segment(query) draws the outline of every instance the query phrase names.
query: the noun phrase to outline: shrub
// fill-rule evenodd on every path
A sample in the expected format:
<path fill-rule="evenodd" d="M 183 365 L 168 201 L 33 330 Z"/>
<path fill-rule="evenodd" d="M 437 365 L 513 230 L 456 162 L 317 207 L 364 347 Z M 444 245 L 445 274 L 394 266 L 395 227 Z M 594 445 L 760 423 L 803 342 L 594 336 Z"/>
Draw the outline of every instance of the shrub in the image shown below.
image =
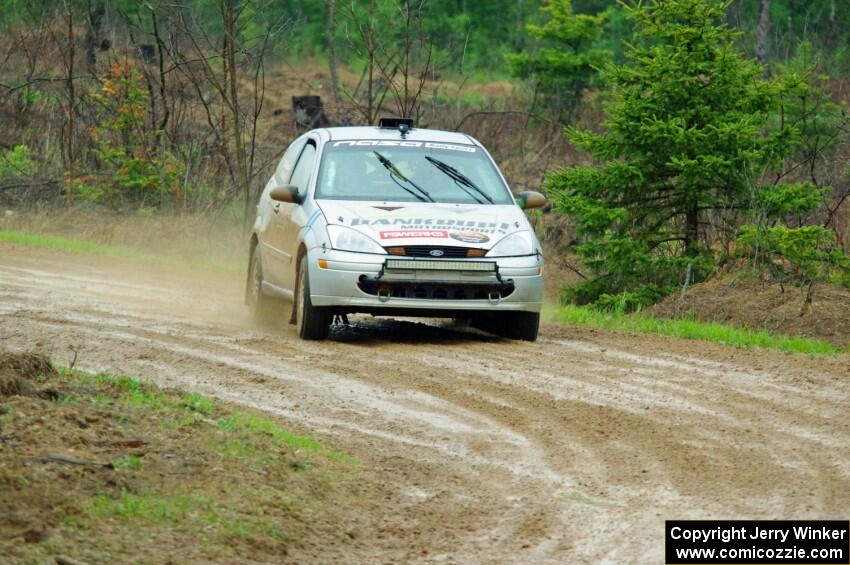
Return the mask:
<path fill-rule="evenodd" d="M 31 158 L 29 148 L 25 145 L 18 145 L 8 151 L 4 154 L 0 156 L 0 178 L 10 178 L 33 177 L 36 171 L 36 164 Z"/>
<path fill-rule="evenodd" d="M 81 193 L 89 199 L 114 204 L 130 203 L 155 207 L 177 198 L 183 173 L 183 163 L 169 153 L 158 148 L 158 134 L 146 127 L 145 119 L 149 97 L 133 61 L 112 64 L 103 79 L 101 90 L 92 97 L 92 101 L 100 112 L 99 125 L 91 130 L 91 134 L 95 144 L 94 154 L 105 167 L 96 183 L 89 183 Z"/>
<path fill-rule="evenodd" d="M 811 289 L 815 283 L 827 281 L 850 285 L 850 257 L 846 256 L 838 243 L 835 231 L 821 226 L 807 226 L 792 228 L 782 225 L 770 227 L 749 224 L 743 226 L 737 240 L 740 245 L 739 251 L 754 259 L 759 265 L 767 266 L 779 281 L 809 286 L 807 301 L 811 301 Z"/>

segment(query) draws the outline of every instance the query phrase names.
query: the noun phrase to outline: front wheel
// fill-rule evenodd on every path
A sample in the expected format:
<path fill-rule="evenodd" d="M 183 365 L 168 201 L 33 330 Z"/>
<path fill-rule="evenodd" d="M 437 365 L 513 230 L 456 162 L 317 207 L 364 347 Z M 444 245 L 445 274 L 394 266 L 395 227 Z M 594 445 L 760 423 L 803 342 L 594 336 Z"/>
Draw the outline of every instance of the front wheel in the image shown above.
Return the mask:
<path fill-rule="evenodd" d="M 536 341 L 539 333 L 540 313 L 536 312 L 510 312 L 504 314 L 505 317 L 504 336 L 510 339 L 529 341 Z"/>
<path fill-rule="evenodd" d="M 471 325 L 476 328 L 509 339 L 529 341 L 536 341 L 539 330 L 540 314 L 536 312 L 491 312 L 475 315 L 471 321 Z"/>
<path fill-rule="evenodd" d="M 313 306 L 310 297 L 310 293 L 307 256 L 301 260 L 298 270 L 298 279 L 295 304 L 296 310 L 295 322 L 298 336 L 306 340 L 322 340 L 328 338 L 331 321 L 331 312 L 326 308 Z"/>

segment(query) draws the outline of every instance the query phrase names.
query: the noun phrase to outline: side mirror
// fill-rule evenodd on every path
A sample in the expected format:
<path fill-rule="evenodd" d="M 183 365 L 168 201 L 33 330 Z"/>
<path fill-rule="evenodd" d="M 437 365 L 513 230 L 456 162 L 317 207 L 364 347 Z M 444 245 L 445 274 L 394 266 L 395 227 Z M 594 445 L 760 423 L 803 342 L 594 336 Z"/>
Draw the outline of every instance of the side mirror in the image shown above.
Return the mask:
<path fill-rule="evenodd" d="M 516 202 L 521 209 L 526 210 L 540 208 L 546 205 L 547 199 L 543 194 L 533 191 L 524 191 L 516 195 Z"/>
<path fill-rule="evenodd" d="M 275 201 L 288 203 L 301 204 L 303 201 L 303 196 L 299 193 L 297 185 L 282 185 L 272 188 L 269 194 L 270 198 Z"/>

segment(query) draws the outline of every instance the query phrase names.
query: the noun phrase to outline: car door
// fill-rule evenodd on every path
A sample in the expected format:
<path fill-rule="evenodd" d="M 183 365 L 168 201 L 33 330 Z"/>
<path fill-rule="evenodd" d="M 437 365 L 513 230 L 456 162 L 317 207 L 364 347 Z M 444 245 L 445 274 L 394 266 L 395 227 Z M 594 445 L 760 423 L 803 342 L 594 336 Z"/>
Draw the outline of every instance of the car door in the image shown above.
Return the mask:
<path fill-rule="evenodd" d="M 270 237 L 271 243 L 279 253 L 281 272 L 276 274 L 277 284 L 287 291 L 294 291 L 296 275 L 295 271 L 298 242 L 297 237 L 306 220 L 303 208 L 300 204 L 273 202 L 273 214 L 270 226 Z M 310 137 L 303 146 L 288 183 L 297 187 L 300 195 L 306 195 L 315 168 L 317 152 L 316 142 Z"/>
<path fill-rule="evenodd" d="M 273 187 L 289 184 L 296 163 L 306 142 L 306 136 L 294 141 L 287 149 L 272 176 L 265 187 L 258 206 L 259 227 L 258 236 L 265 280 L 278 287 L 282 287 L 286 271 L 289 267 L 289 256 L 281 246 L 282 242 L 276 240 L 277 230 L 275 224 L 280 212 L 280 204 L 270 198 L 269 193 Z"/>

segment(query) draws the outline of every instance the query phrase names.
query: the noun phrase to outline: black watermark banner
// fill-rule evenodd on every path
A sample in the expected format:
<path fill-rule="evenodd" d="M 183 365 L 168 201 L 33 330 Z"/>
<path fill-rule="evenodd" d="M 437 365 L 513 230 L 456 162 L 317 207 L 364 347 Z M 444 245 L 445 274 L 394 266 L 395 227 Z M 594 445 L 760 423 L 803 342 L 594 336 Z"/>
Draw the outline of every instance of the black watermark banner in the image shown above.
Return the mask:
<path fill-rule="evenodd" d="M 850 565 L 850 521 L 713 521 L 667 520 L 665 526 L 665 564 L 670 565 L 695 565 L 712 564 L 757 565 L 789 564 L 818 565 Z"/>

